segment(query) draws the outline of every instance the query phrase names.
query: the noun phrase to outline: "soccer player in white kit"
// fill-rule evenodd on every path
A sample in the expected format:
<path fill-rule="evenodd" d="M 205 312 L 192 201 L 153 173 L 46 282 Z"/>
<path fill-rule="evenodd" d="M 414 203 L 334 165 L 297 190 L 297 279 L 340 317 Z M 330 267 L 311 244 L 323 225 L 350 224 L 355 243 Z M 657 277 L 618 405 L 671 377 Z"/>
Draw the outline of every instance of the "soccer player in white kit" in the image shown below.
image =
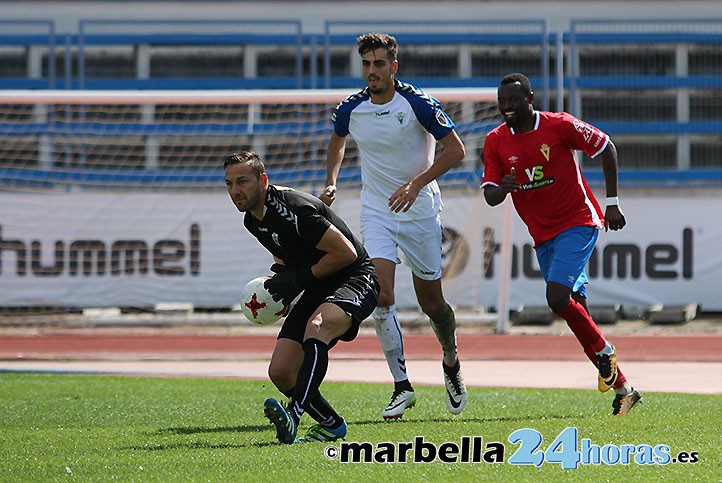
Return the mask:
<path fill-rule="evenodd" d="M 443 367 L 447 407 L 452 414 L 459 414 L 466 405 L 467 396 L 457 355 L 455 315 L 443 296 L 441 281 L 442 261 L 441 257 L 442 231 L 439 214 L 442 208 L 441 194 L 436 179 L 464 159 L 466 149 L 454 129 L 455 125 L 436 100 L 414 86 L 394 79 L 398 68 L 396 39 L 388 34 L 370 33 L 357 38 L 366 88 L 350 96 L 338 105 L 332 116 L 334 128 L 328 147 L 327 160 L 327 185 L 320 197 L 329 206 L 334 200 L 337 192 L 336 181 L 345 152 L 346 138 L 350 133 L 358 147 L 361 161 L 362 191 L 361 227 L 363 242 L 375 266 L 380 281 L 380 292 L 377 307 L 372 316 L 378 337 L 395 383 L 394 392 L 390 402 L 382 412 L 383 419 L 400 418 L 407 409 L 416 405 L 416 395 L 407 375 L 402 336 L 396 313 L 394 290 L 396 264 L 400 263 L 398 249 L 402 252 L 413 273 L 413 282 L 418 302 L 423 312 L 430 318 L 432 327 L 443 349 Z M 434 160 L 437 140 L 444 148 Z"/>

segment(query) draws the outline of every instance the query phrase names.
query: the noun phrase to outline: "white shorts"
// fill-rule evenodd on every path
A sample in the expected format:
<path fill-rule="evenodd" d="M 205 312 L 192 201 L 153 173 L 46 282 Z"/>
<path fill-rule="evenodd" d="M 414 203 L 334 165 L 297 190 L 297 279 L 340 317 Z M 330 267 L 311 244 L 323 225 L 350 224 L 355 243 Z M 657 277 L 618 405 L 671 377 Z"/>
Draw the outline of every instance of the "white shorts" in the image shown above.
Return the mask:
<path fill-rule="evenodd" d="M 405 221 L 398 221 L 369 210 L 362 210 L 360 218 L 360 226 L 364 245 L 371 259 L 378 258 L 387 259 L 396 263 L 401 263 L 398 252 L 399 248 L 403 255 L 404 262 L 418 278 L 425 280 L 436 280 L 441 278 L 442 272 L 442 229 L 439 215 L 424 219 Z"/>

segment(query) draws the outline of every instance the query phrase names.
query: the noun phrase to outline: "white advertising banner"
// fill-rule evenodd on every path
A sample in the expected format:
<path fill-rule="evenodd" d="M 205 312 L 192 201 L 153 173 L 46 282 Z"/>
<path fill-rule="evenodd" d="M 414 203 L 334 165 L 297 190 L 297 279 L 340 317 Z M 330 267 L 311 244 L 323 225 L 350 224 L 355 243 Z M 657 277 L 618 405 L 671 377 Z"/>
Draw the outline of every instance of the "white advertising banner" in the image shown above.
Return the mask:
<path fill-rule="evenodd" d="M 250 279 L 268 273 L 273 259 L 244 229 L 241 217 L 222 190 L 219 194 L 91 194 L 79 193 L 45 194 L 0 193 L 0 306 L 120 307 L 149 307 L 162 302 L 189 302 L 198 307 L 229 307 L 237 304 L 241 287 Z M 589 302 L 594 305 L 618 304 L 637 307 L 660 303 L 670 305 L 699 302 L 703 310 L 722 311 L 722 249 L 722 225 L 710 222 L 722 211 L 722 199 L 651 197 L 624 197 L 623 206 L 629 225 L 620 232 L 602 233 L 589 266 Z M 442 218 L 445 229 L 444 256 L 444 291 L 449 302 L 458 307 L 496 306 L 499 287 L 500 244 L 503 209 L 487 207 L 480 193 L 463 196 L 446 196 Z M 514 214 L 510 305 L 545 305 L 545 292 L 527 230 Z M 409 270 L 402 264 L 397 273 L 397 305 L 402 309 L 416 306 Z M 340 198 L 333 206 L 357 234 L 360 202 L 354 197 Z"/>

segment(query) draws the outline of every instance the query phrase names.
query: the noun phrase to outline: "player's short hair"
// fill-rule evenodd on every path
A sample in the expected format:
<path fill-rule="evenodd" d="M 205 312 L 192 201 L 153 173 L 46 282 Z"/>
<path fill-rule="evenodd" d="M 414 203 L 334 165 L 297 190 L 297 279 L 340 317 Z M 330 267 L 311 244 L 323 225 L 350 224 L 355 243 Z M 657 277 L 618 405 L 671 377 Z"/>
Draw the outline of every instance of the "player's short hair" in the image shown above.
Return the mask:
<path fill-rule="evenodd" d="M 357 40 L 359 54 L 363 55 L 368 52 L 381 48 L 386 49 L 388 57 L 392 62 L 396 61 L 398 53 L 398 44 L 396 40 L 393 36 L 383 33 L 377 33 L 371 32 L 358 37 Z"/>
<path fill-rule="evenodd" d="M 223 166 L 224 170 L 230 165 L 235 164 L 248 164 L 253 172 L 259 180 L 261 176 L 265 171 L 265 167 L 258 154 L 253 151 L 243 151 L 228 155 L 224 160 Z"/>
<path fill-rule="evenodd" d="M 512 73 L 504 76 L 500 83 L 500 86 L 510 84 L 519 83 L 522 88 L 527 96 L 532 94 L 532 90 L 530 81 L 527 76 L 521 73 Z"/>

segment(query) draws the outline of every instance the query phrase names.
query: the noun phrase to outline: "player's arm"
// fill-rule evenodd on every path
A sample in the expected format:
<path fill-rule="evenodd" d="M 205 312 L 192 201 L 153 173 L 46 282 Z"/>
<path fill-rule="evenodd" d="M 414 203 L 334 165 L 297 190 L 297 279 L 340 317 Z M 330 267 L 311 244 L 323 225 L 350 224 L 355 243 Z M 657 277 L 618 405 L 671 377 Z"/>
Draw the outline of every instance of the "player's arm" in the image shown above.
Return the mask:
<path fill-rule="evenodd" d="M 317 244 L 315 248 L 325 253 L 311 268 L 311 273 L 316 278 L 325 278 L 335 273 L 352 264 L 357 259 L 357 253 L 352 243 L 334 226 L 330 225 L 322 237 Z"/>
<path fill-rule="evenodd" d="M 502 189 L 501 190 L 501 186 L 490 184 L 486 184 L 483 188 L 484 197 L 488 205 L 493 207 L 503 202 L 506 197 L 508 192 Z"/>
<path fill-rule="evenodd" d="M 626 219 L 619 205 L 618 194 L 618 157 L 616 147 L 610 138 L 607 145 L 601 154 L 602 166 L 605 179 L 607 202 L 605 212 L 605 231 L 609 229 L 616 231 L 622 229 L 626 224 Z"/>
<path fill-rule="evenodd" d="M 503 176 L 500 185 L 490 184 L 486 184 L 484 187 L 484 196 L 487 203 L 491 206 L 495 206 L 503 202 L 508 193 L 513 193 L 522 187 L 516 177 L 515 168 L 512 167 L 509 174 Z"/>
<path fill-rule="evenodd" d="M 329 141 L 327 151 L 327 171 L 326 186 L 319 197 L 326 205 L 331 206 L 335 198 L 337 190 L 336 183 L 339 171 L 345 154 L 346 138 L 339 136 L 334 131 Z"/>
<path fill-rule="evenodd" d="M 439 140 L 442 145 L 443 149 L 429 168 L 421 172 L 408 183 L 402 186 L 393 193 L 389 199 L 389 206 L 393 212 L 407 212 L 411 207 L 415 201 L 421 189 L 426 185 L 444 174 L 463 160 L 466 154 L 465 147 L 456 132 L 452 130 L 449 134 Z"/>
<path fill-rule="evenodd" d="M 501 162 L 502 157 L 498 151 L 499 137 L 496 132 L 492 132 L 486 138 L 483 150 L 484 173 L 481 186 L 487 204 L 493 207 L 502 203 L 508 194 L 516 191 L 521 188 L 521 183 L 517 182 L 515 168 L 511 168 L 509 173 L 504 174 L 504 169 Z"/>
<path fill-rule="evenodd" d="M 271 294 L 274 300 L 282 300 L 285 305 L 289 304 L 304 290 L 316 280 L 327 277 L 341 270 L 355 261 L 357 257 L 357 253 L 352 243 L 333 225 L 329 225 L 315 247 L 325 254 L 312 266 L 293 269 L 275 263 L 270 269 L 276 274 L 263 284 Z"/>

